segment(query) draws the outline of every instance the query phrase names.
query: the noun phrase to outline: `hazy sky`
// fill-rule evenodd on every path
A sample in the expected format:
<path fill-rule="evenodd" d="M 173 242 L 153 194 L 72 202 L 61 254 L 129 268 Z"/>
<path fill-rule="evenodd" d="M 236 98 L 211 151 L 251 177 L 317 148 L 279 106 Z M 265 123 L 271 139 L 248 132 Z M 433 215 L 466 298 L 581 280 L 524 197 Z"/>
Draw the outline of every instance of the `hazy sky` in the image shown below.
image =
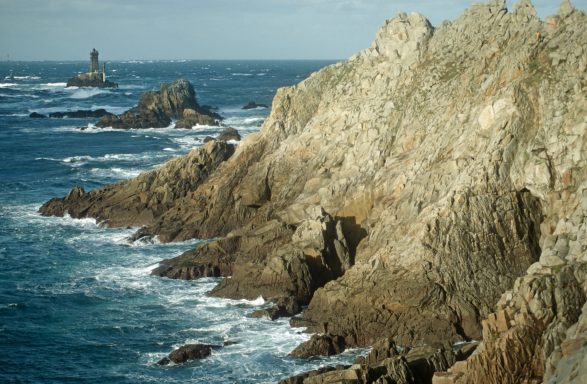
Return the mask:
<path fill-rule="evenodd" d="M 0 0 L 0 60 L 86 60 L 92 47 L 99 49 L 101 60 L 146 59 L 343 59 L 370 45 L 378 28 L 389 18 L 401 11 L 417 11 L 423 13 L 435 26 L 446 19 L 454 19 L 475 1 L 465 0 L 420 0 L 416 1 L 396 0 Z M 556 13 L 560 0 L 533 0 L 541 18 Z M 587 0 L 574 0 L 574 6 L 586 10 Z M 510 9 L 513 1 L 507 1 Z"/>

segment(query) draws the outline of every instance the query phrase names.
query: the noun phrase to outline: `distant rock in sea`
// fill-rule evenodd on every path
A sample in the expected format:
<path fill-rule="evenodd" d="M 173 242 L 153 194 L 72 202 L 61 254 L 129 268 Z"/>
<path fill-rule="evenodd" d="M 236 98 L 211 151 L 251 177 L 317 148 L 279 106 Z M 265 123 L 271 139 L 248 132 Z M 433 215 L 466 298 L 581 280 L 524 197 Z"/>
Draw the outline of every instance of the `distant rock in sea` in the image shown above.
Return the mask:
<path fill-rule="evenodd" d="M 268 105 L 264 104 L 257 104 L 256 102 L 252 101 L 250 101 L 250 102 L 241 108 L 244 110 L 259 108 L 268 108 Z"/>
<path fill-rule="evenodd" d="M 198 360 L 207 357 L 211 354 L 211 349 L 218 346 L 203 344 L 186 344 L 177 349 L 173 351 L 166 357 L 162 359 L 157 363 L 160 365 L 167 365 L 172 362 L 176 364 L 180 364 L 192 360 Z"/>
<path fill-rule="evenodd" d="M 30 113 L 29 117 L 32 118 L 49 118 L 46 115 L 38 113 L 39 112 L 34 112 Z"/>
<path fill-rule="evenodd" d="M 90 52 L 90 71 L 87 73 L 83 73 L 73 77 L 67 81 L 66 87 L 86 87 L 109 88 L 118 88 L 117 84 L 106 79 L 106 67 L 105 63 L 101 73 L 99 69 L 98 52 L 95 48 Z"/>
<path fill-rule="evenodd" d="M 113 115 L 105 116 L 95 125 L 99 127 L 108 127 L 125 129 L 134 128 L 162 128 L 169 127 L 173 119 L 177 119 L 176 128 L 190 128 L 197 125 L 205 125 L 218 126 L 221 119 L 220 115 L 198 105 L 194 88 L 189 81 L 181 79 L 170 84 L 162 83 L 159 91 L 148 91 L 142 95 L 137 106 L 117 116 Z"/>
<path fill-rule="evenodd" d="M 96 110 L 79 110 L 75 111 L 55 112 L 49 114 L 49 117 L 54 118 L 97 118 L 107 116 L 112 116 L 113 114 L 109 112 L 104 109 L 98 109 Z"/>

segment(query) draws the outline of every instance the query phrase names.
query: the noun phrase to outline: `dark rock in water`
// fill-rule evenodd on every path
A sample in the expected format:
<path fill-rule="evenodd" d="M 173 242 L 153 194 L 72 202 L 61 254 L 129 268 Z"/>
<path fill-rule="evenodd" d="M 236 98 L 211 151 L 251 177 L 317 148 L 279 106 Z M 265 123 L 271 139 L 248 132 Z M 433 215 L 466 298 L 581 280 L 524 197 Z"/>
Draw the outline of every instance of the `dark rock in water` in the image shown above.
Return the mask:
<path fill-rule="evenodd" d="M 190 360 L 202 359 L 210 355 L 211 349 L 216 346 L 204 344 L 187 344 L 171 352 L 168 357 L 162 359 L 157 363 L 160 365 L 167 365 L 171 362 L 176 364 L 180 364 Z"/>
<path fill-rule="evenodd" d="M 100 74 L 92 74 L 84 73 L 71 78 L 67 82 L 66 87 L 85 87 L 108 88 L 118 88 L 118 84 L 115 83 L 108 80 L 103 80 L 102 75 Z"/>
<path fill-rule="evenodd" d="M 217 140 L 227 141 L 231 140 L 240 141 L 241 137 L 239 133 L 235 128 L 227 127 L 218 135 Z"/>
<path fill-rule="evenodd" d="M 174 119 L 178 119 L 176 127 L 190 128 L 195 125 L 201 124 L 210 125 L 218 125 L 219 116 L 201 108 L 197 103 L 194 89 L 191 83 L 182 79 L 169 84 L 162 84 L 159 91 L 149 91 L 142 95 L 137 106 L 117 116 L 105 116 L 95 125 L 99 127 L 109 127 L 125 129 L 132 128 L 161 128 L 168 127 Z"/>
<path fill-rule="evenodd" d="M 109 112 L 104 109 L 98 109 L 96 110 L 79 110 L 75 111 L 55 112 L 49 114 L 49 117 L 54 118 L 100 118 L 106 116 L 112 116 L 115 115 Z"/>
<path fill-rule="evenodd" d="M 223 341 L 223 345 L 224 347 L 234 345 L 239 343 L 236 341 L 229 340 L 224 342 Z"/>
<path fill-rule="evenodd" d="M 153 238 L 153 236 L 148 229 L 148 227 L 144 226 L 143 226 L 136 232 L 131 236 L 128 238 L 129 242 L 142 241 L 149 240 Z"/>
<path fill-rule="evenodd" d="M 274 306 L 270 308 L 257 310 L 252 313 L 250 317 L 257 318 L 266 317 L 271 320 L 275 320 L 282 317 L 288 317 L 292 316 L 301 312 L 301 307 L 299 303 L 294 299 L 290 297 L 285 297 L 277 300 Z"/>
<path fill-rule="evenodd" d="M 207 114 L 201 110 L 199 111 L 194 109 L 188 108 L 183 111 L 182 118 L 176 122 L 175 127 L 178 128 L 184 128 L 189 129 L 195 126 L 201 125 L 214 126 L 220 125 L 216 116 Z"/>
<path fill-rule="evenodd" d="M 204 143 L 215 140 L 226 141 L 232 140 L 239 141 L 241 140 L 241 137 L 239 133 L 236 129 L 231 127 L 227 127 L 222 131 L 219 134 L 216 138 L 210 136 L 206 136 L 203 140 Z"/>
<path fill-rule="evenodd" d="M 306 358 L 316 356 L 329 356 L 342 353 L 346 349 L 346 344 L 343 338 L 339 336 L 323 335 L 318 335 L 314 334 L 310 340 L 301 344 L 290 353 L 291 356 L 301 358 Z"/>
<path fill-rule="evenodd" d="M 259 108 L 268 108 L 268 105 L 264 104 L 257 104 L 256 102 L 252 101 L 251 101 L 241 108 L 243 109 L 243 110 Z"/>
<path fill-rule="evenodd" d="M 31 118 L 47 118 L 47 116 L 36 112 L 32 112 L 29 116 Z"/>

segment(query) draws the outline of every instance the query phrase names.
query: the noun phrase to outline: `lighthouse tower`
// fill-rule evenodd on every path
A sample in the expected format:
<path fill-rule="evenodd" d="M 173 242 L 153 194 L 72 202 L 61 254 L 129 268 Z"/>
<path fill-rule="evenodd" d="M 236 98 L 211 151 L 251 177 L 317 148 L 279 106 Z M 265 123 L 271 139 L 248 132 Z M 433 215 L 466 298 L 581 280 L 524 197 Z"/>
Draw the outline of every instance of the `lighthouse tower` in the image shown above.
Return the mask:
<path fill-rule="evenodd" d="M 99 71 L 99 66 L 98 57 L 99 53 L 98 52 L 95 48 L 91 51 L 90 56 L 90 69 L 89 73 L 98 73 Z"/>

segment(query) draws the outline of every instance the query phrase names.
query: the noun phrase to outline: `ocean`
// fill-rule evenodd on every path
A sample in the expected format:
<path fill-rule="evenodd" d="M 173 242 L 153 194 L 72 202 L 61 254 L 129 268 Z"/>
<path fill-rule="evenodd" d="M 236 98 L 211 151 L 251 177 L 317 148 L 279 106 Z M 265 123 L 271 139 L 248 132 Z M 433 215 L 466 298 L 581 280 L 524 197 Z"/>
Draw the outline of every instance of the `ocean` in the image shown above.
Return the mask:
<path fill-rule="evenodd" d="M 50 198 L 64 195 L 76 184 L 88 190 L 137 175 L 202 144 L 204 136 L 217 134 L 221 128 L 117 130 L 91 128 L 98 119 L 32 119 L 28 114 L 103 108 L 116 114 L 136 105 L 142 92 L 158 88 L 160 83 L 185 78 L 194 84 L 199 104 L 217 107 L 226 125 L 237 128 L 242 136 L 257 131 L 268 113 L 268 109 L 241 110 L 250 101 L 269 105 L 278 87 L 295 84 L 330 62 L 318 61 L 131 61 L 108 63 L 109 79 L 119 84 L 119 89 L 64 88 L 68 78 L 87 69 L 87 62 L 0 62 L 0 263 L 0 383 L 274 383 L 285 377 L 325 365 L 352 362 L 362 350 L 350 350 L 337 357 L 300 360 L 286 356 L 295 346 L 310 337 L 299 329 L 290 328 L 287 320 L 254 319 L 249 316 L 254 310 L 268 306 L 261 297 L 253 301 L 210 298 L 206 295 L 220 280 L 179 281 L 149 276 L 149 272 L 163 259 L 176 256 L 196 245 L 198 240 L 171 244 L 128 242 L 134 228 L 112 229 L 98 227 L 93 219 L 47 218 L 37 214 L 38 207 Z M 204 360 L 162 367 L 155 363 L 176 348 L 187 343 L 222 344 L 227 341 L 236 343 L 213 351 L 212 355 Z"/>

